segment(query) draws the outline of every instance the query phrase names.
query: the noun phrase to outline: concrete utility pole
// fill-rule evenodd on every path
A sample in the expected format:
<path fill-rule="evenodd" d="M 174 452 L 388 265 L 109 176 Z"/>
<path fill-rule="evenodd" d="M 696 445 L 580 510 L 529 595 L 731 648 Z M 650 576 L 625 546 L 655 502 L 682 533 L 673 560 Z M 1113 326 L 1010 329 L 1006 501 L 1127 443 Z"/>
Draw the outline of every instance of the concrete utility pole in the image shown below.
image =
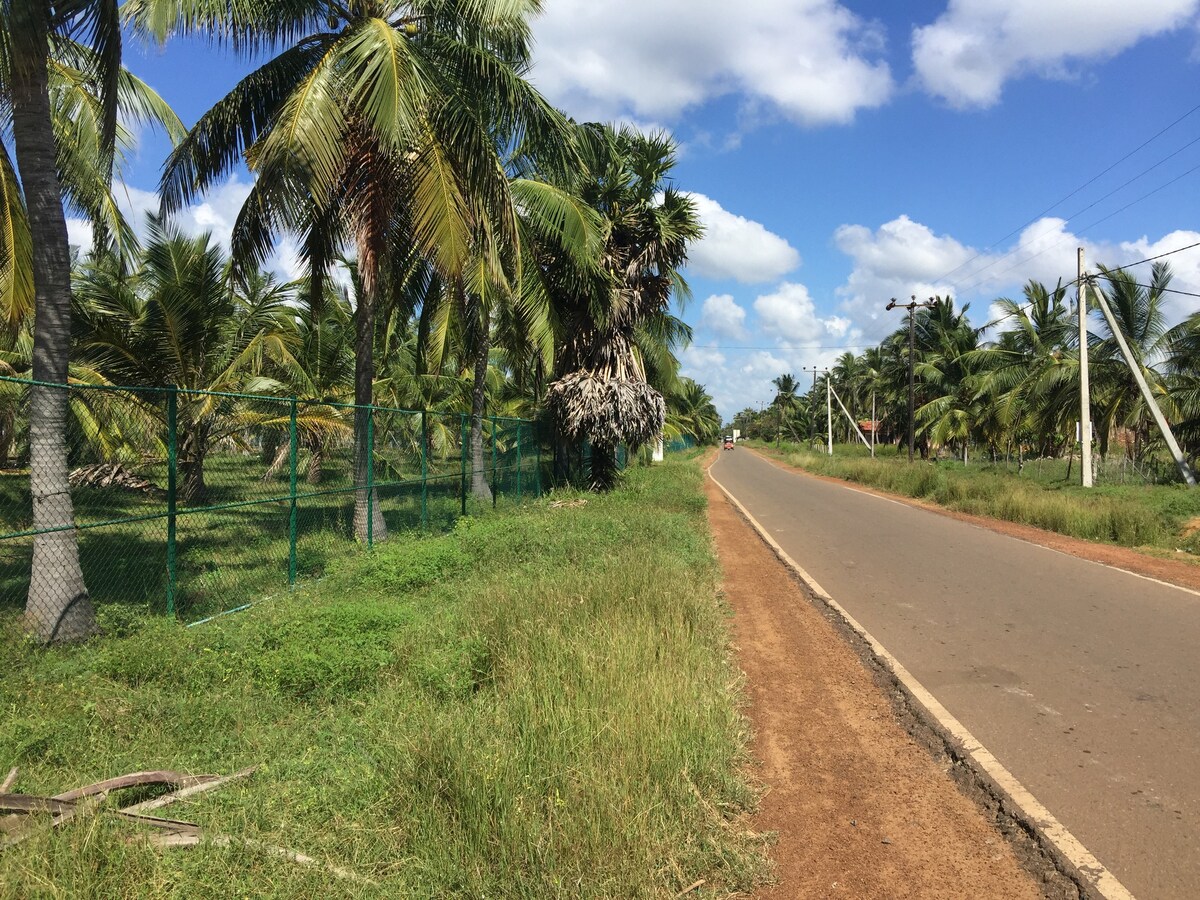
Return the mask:
<path fill-rule="evenodd" d="M 812 394 L 815 393 L 815 382 L 818 369 L 815 367 L 802 367 L 802 371 L 811 371 L 813 375 L 813 384 L 809 396 L 810 426 L 810 431 L 809 440 L 811 445 L 815 437 L 815 417 L 812 413 Z"/>
<path fill-rule="evenodd" d="M 1092 456 L 1092 432 L 1090 414 L 1090 398 L 1087 319 L 1087 283 L 1085 276 L 1084 248 L 1080 247 L 1077 251 L 1078 289 L 1080 380 L 1080 427 L 1082 487 L 1093 487 Z"/>
<path fill-rule="evenodd" d="M 912 464 L 914 457 L 915 428 L 914 421 L 915 416 L 914 403 L 914 366 L 915 344 L 914 311 L 917 307 L 930 308 L 936 304 L 932 297 L 928 301 L 917 302 L 914 294 L 909 304 L 901 304 L 893 297 L 885 308 L 890 311 L 895 308 L 907 309 L 909 316 L 909 346 L 908 369 L 909 380 L 908 403 L 908 461 Z"/>
<path fill-rule="evenodd" d="M 803 367 L 802 371 L 811 371 L 813 375 L 813 388 L 811 392 L 815 392 L 815 385 L 817 374 L 820 373 L 826 375 L 827 389 L 827 454 L 833 456 L 832 437 L 832 407 L 831 386 L 829 376 L 831 370 L 815 367 Z M 815 416 L 810 429 L 810 443 L 815 437 Z"/>
<path fill-rule="evenodd" d="M 1120 349 L 1136 381 L 1140 391 L 1168 447 L 1185 482 L 1190 486 L 1196 486 L 1196 479 L 1169 426 L 1146 382 L 1139 361 L 1133 356 L 1120 326 L 1113 315 L 1104 296 L 1100 291 L 1093 288 L 1097 302 Z"/>
<path fill-rule="evenodd" d="M 831 398 L 832 389 L 831 382 L 831 378 L 827 369 L 826 374 L 827 398 L 827 443 L 828 453 L 832 458 L 833 452 Z"/>
<path fill-rule="evenodd" d="M 871 458 L 874 459 L 875 455 L 875 448 L 877 424 L 876 415 L 876 398 L 875 391 L 872 391 L 871 441 L 870 450 Z"/>

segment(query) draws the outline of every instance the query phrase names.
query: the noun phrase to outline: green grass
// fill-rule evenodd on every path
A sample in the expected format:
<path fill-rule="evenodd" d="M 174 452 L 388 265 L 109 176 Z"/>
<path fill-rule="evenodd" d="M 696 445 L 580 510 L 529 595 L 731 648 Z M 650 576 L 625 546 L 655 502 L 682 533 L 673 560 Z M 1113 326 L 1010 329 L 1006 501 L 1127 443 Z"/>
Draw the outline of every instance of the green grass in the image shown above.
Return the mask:
<path fill-rule="evenodd" d="M 1188 525 L 1200 515 L 1200 492 L 1180 484 L 1101 484 L 1089 490 L 1066 480 L 1067 460 L 1030 460 L 1019 475 L 1014 461 L 1011 465 L 974 462 L 964 467 L 960 460 L 924 461 L 917 459 L 910 466 L 905 453 L 892 446 L 878 448 L 877 459 L 871 460 L 863 447 L 836 446 L 833 458 L 790 443 L 779 448 L 755 442 L 756 446 L 796 467 L 930 502 L 950 509 L 1034 526 L 1073 537 L 1125 546 L 1200 553 L 1200 538 Z M 1072 471 L 1078 476 L 1078 460 Z"/>
<path fill-rule="evenodd" d="M 764 871 L 759 843 L 737 821 L 754 796 L 742 777 L 746 736 L 737 673 L 728 660 L 727 613 L 717 595 L 718 573 L 706 529 L 701 476 L 694 462 L 676 460 L 661 467 L 632 469 L 620 490 L 576 508 L 551 509 L 546 501 L 461 521 L 447 536 L 398 536 L 369 556 L 334 561 L 326 578 L 302 591 L 190 629 L 154 617 L 130 622 L 126 635 L 105 637 L 81 648 L 39 651 L 21 642 L 0 622 L 1 767 L 21 766 L 21 791 L 48 794 L 127 771 L 160 767 L 223 773 L 257 763 L 264 767 L 251 779 L 163 811 L 229 834 L 289 847 L 375 880 L 370 889 L 242 847 L 158 851 L 128 837 L 130 829 L 100 814 L 0 853 L 0 897 L 461 897 L 668 897 L 704 877 L 703 897 L 751 887 Z"/>
<path fill-rule="evenodd" d="M 287 469 L 268 482 L 260 479 L 266 468 L 255 454 L 212 454 L 206 465 L 207 498 L 202 508 L 180 507 L 177 529 L 178 555 L 177 612 L 187 622 L 288 590 L 290 503 L 285 501 L 218 510 L 209 507 L 279 498 L 290 493 Z M 78 536 L 84 576 L 103 627 L 112 628 L 147 609 L 165 614 L 167 592 L 166 517 L 82 529 Z M 352 536 L 353 498 L 349 449 L 326 460 L 324 479 L 317 485 L 305 484 L 302 469 L 297 494 L 321 493 L 299 499 L 297 507 L 297 573 L 300 578 L 320 578 L 335 559 L 361 550 Z M 419 461 L 380 467 L 378 493 L 385 521 L 392 532 L 421 528 L 421 482 Z M 73 491 L 78 523 L 85 525 L 166 513 L 165 497 L 119 489 L 82 487 Z M 456 458 L 430 461 L 427 508 L 428 529 L 436 533 L 449 529 L 460 514 L 460 460 Z M 0 539 L 0 612 L 22 608 L 27 598 L 33 538 Z M 0 535 L 31 528 L 28 472 L 0 473 Z M 521 494 L 528 499 L 535 492 L 537 457 L 529 453 L 521 462 Z M 515 460 L 507 460 L 512 468 L 498 470 L 496 481 L 503 493 L 516 496 Z M 138 473 L 160 486 L 167 483 L 164 465 L 141 466 Z"/>

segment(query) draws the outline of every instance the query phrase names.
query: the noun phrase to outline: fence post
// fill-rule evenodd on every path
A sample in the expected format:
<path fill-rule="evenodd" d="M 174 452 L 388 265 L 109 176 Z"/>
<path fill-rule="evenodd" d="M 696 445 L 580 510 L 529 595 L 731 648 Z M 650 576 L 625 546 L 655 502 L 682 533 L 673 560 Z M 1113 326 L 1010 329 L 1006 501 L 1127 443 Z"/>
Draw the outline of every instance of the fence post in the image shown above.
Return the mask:
<path fill-rule="evenodd" d="M 539 425 L 535 422 L 532 429 L 536 452 L 535 485 L 536 497 L 540 498 L 542 494 L 541 471 L 542 462 L 541 455 L 541 435 Z"/>
<path fill-rule="evenodd" d="M 421 526 L 423 530 L 428 529 L 428 491 L 427 487 L 428 473 L 427 455 L 428 451 L 428 436 L 427 411 L 422 409 L 421 416 L 421 470 L 422 484 L 421 507 Z"/>
<path fill-rule="evenodd" d="M 467 445 L 468 441 L 467 424 L 467 419 L 466 415 L 460 413 L 460 442 L 461 446 L 460 455 L 461 477 L 461 514 L 466 517 L 467 511 Z"/>
<path fill-rule="evenodd" d="M 516 432 L 517 434 L 517 444 L 516 448 L 517 452 L 516 475 L 516 491 L 518 503 L 522 498 L 522 443 L 521 439 L 524 422 L 518 421 Z"/>
<path fill-rule="evenodd" d="M 368 550 L 373 549 L 374 499 L 374 406 L 367 406 L 367 481 L 366 485 L 367 497 L 367 544 Z"/>
<path fill-rule="evenodd" d="M 497 502 L 498 487 L 497 474 L 497 459 L 496 436 L 497 421 L 495 416 L 491 416 L 491 445 L 492 467 L 492 488 L 491 492 L 493 501 L 493 506 L 495 509 Z"/>
<path fill-rule="evenodd" d="M 298 452 L 298 433 L 297 426 L 298 404 L 296 399 L 292 398 L 290 402 L 289 446 L 289 490 L 290 502 L 289 525 L 289 550 L 288 581 L 289 587 L 294 587 L 297 579 L 297 545 L 298 519 L 297 496 Z"/>
<path fill-rule="evenodd" d="M 168 466 L 167 483 L 167 615 L 174 617 L 176 613 L 177 563 L 177 476 L 178 464 L 177 431 L 177 388 L 173 385 L 168 388 L 167 401 L 167 419 L 168 435 L 167 460 Z"/>

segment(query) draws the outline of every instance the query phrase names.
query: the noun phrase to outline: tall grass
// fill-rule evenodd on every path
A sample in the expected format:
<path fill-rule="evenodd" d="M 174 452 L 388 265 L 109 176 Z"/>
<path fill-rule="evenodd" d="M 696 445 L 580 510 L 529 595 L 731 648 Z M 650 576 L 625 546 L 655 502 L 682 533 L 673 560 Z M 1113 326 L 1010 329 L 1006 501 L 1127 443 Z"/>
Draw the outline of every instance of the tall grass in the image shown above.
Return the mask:
<path fill-rule="evenodd" d="M 790 464 L 815 473 L 840 478 L 904 496 L 925 500 L 949 509 L 1038 527 L 1073 537 L 1131 547 L 1155 547 L 1198 551 L 1190 525 L 1200 514 L 1200 492 L 1180 485 L 1108 485 L 1087 491 L 1062 479 L 1053 481 L 1006 472 L 998 467 L 966 466 L 954 461 L 931 462 L 918 460 L 910 465 L 903 455 L 888 453 L 877 458 L 837 453 L 832 457 L 786 443 L 780 450 L 765 445 L 761 448 Z"/>
<path fill-rule="evenodd" d="M 718 574 L 706 532 L 700 474 L 694 463 L 670 462 L 662 468 L 631 470 L 621 491 L 574 508 L 551 508 L 547 502 L 460 523 L 449 536 L 389 541 L 367 560 L 351 560 L 310 590 L 190 630 L 150 619 L 131 633 L 72 650 L 38 651 L 13 641 L 0 646 L 6 665 L 0 673 L 0 768 L 21 765 L 21 791 L 49 794 L 124 771 L 160 767 L 223 772 L 262 762 L 256 776 L 170 811 L 218 831 L 289 847 L 371 878 L 374 887 L 337 881 L 320 869 L 305 869 L 245 847 L 158 851 L 128 837 L 130 830 L 98 815 L 0 853 L 0 896 L 192 897 L 197 896 L 668 897 L 702 877 L 719 890 L 749 889 L 762 872 L 759 847 L 734 821 L 754 798 L 741 775 L 746 734 L 736 673 L 729 663 L 726 614 L 717 597 Z"/>

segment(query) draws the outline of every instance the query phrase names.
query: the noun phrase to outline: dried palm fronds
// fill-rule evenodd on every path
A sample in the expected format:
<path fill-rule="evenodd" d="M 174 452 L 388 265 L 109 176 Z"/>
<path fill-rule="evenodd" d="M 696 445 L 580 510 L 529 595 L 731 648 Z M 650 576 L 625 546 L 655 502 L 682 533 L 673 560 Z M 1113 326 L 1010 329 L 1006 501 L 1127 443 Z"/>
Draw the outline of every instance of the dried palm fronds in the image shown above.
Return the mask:
<path fill-rule="evenodd" d="M 131 471 L 119 463 L 101 463 L 84 466 L 73 470 L 69 476 L 69 481 L 72 486 L 87 486 L 99 488 L 115 487 L 130 491 L 141 492 L 156 496 L 166 494 L 163 490 L 153 483 Z"/>
<path fill-rule="evenodd" d="M 662 429 L 666 411 L 665 403 L 660 393 L 641 380 L 627 379 L 581 370 L 564 376 L 549 387 L 546 406 L 560 433 L 576 440 L 588 440 L 599 447 L 614 447 L 624 442 L 634 448 L 657 437 Z"/>

